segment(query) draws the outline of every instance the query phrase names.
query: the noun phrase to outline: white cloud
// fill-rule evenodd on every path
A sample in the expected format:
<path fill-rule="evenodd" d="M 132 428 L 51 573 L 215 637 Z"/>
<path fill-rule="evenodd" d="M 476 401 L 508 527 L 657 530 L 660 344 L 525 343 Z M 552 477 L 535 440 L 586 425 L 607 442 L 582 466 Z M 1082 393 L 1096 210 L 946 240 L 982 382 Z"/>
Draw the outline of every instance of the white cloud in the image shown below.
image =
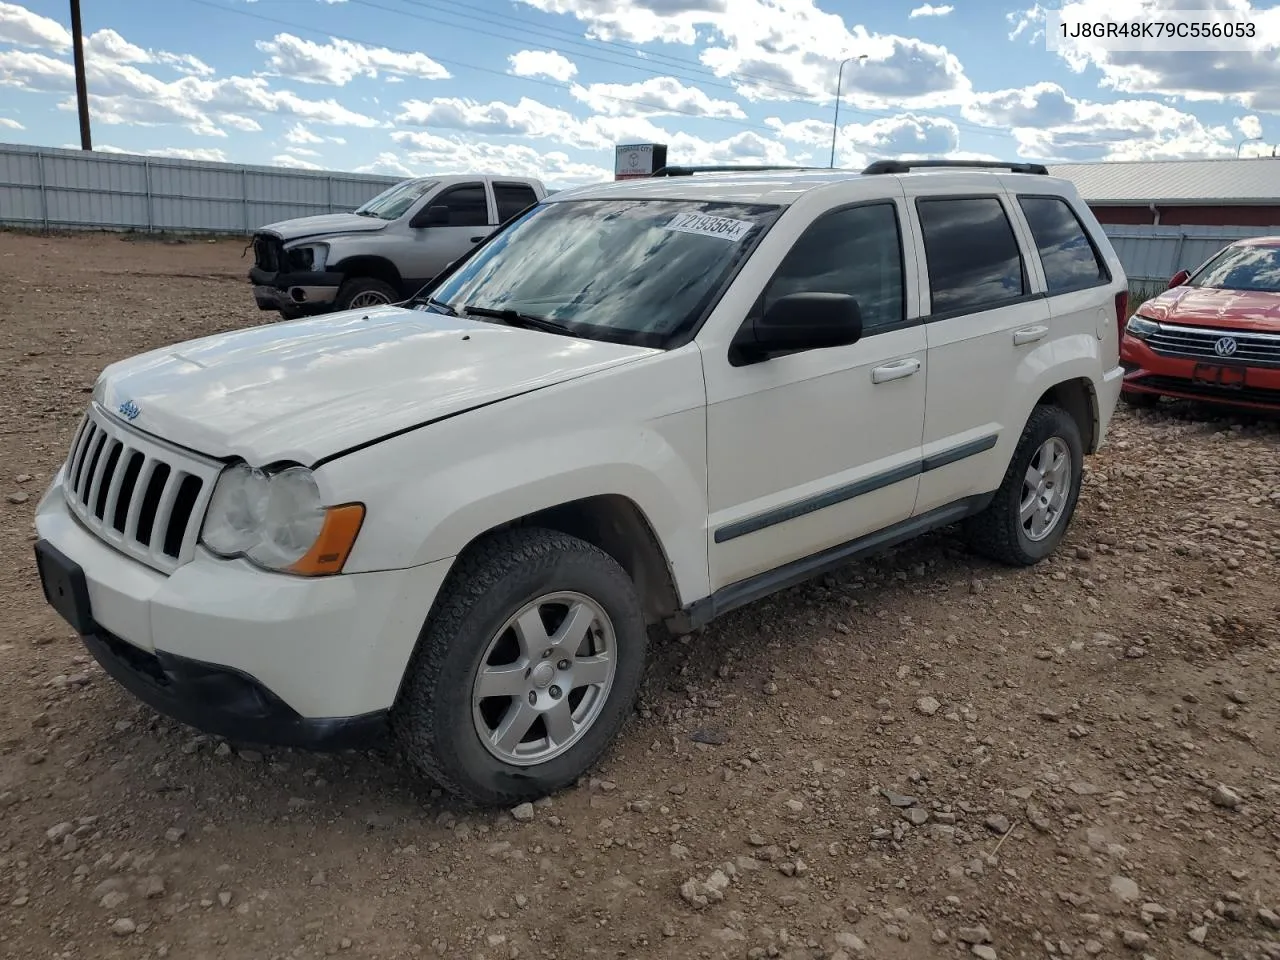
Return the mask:
<path fill-rule="evenodd" d="M 511 74 L 521 77 L 545 77 L 566 83 L 578 73 L 578 68 L 571 60 L 559 53 L 553 51 L 533 50 L 522 50 L 508 57 Z"/>
<path fill-rule="evenodd" d="M 570 92 L 574 98 L 585 104 L 597 113 L 610 116 L 652 116 L 681 114 L 698 117 L 746 119 L 746 114 L 738 104 L 732 101 L 715 99 L 696 87 L 687 86 L 679 80 L 671 77 L 654 77 L 641 82 L 628 84 L 594 83 L 586 86 L 574 84 Z"/>
<path fill-rule="evenodd" d="M 327 44 L 316 43 L 282 32 L 270 40 L 257 41 L 256 48 L 269 55 L 268 64 L 273 74 L 309 83 L 343 86 L 358 77 L 378 78 L 382 74 L 430 80 L 450 79 L 451 74 L 441 65 L 422 53 L 402 53 L 385 48 L 373 47 L 334 38 Z"/>
<path fill-rule="evenodd" d="M 281 154 L 273 157 L 271 161 L 272 165 L 301 169 L 319 171 L 325 168 L 309 161 L 287 154 Z"/>
<path fill-rule="evenodd" d="M 148 156 L 209 162 L 229 162 L 227 155 L 221 149 L 205 148 L 178 148 L 174 147 L 143 150 L 131 150 L 105 144 L 94 145 L 95 152 Z M 80 144 L 65 144 L 64 147 L 78 149 Z"/>
<path fill-rule="evenodd" d="M 1019 153 L 1035 158 L 1085 161 L 1100 160 L 1168 159 L 1200 157 L 1223 157 L 1235 155 L 1232 131 L 1224 126 L 1209 126 L 1191 114 L 1152 100 L 1130 99 L 1104 103 L 1072 98 L 1058 84 L 1043 82 L 1028 87 L 978 94 L 963 110 L 964 117 L 972 122 L 1009 129 L 1019 145 Z"/>
<path fill-rule="evenodd" d="M 263 128 L 258 122 L 252 118 L 235 114 L 225 113 L 218 116 L 218 121 L 222 124 L 244 132 L 260 132 Z"/>
<path fill-rule="evenodd" d="M 294 144 L 316 144 L 324 142 L 322 137 L 315 134 L 309 130 L 302 124 L 298 122 L 285 133 L 284 138 L 287 142 Z"/>
<path fill-rule="evenodd" d="M 1008 36 L 1009 41 L 1016 40 L 1026 32 L 1028 42 L 1042 41 L 1045 35 L 1047 12 L 1039 3 L 1035 3 L 1032 7 L 1024 10 L 1011 12 L 1006 14 L 1006 20 L 1012 28 Z"/>
<path fill-rule="evenodd" d="M 0 2 L 0 42 L 58 51 L 70 50 L 72 43 L 72 37 L 69 30 L 56 20 L 37 14 L 27 8 L 6 2 Z"/>
<path fill-rule="evenodd" d="M 909 18 L 913 19 L 921 17 L 943 17 L 948 15 L 954 11 L 954 7 L 949 5 L 936 6 L 926 3 L 921 6 L 912 9 L 909 14 Z"/>
<path fill-rule="evenodd" d="M 1263 133 L 1261 122 L 1257 116 L 1250 115 L 1233 119 L 1233 125 L 1238 132 L 1245 138 L 1254 139 L 1262 137 Z"/>
<path fill-rule="evenodd" d="M 942 46 L 911 38 L 869 32 L 863 25 L 848 26 L 840 16 L 819 9 L 814 0 L 524 0 L 518 1 L 541 10 L 571 15 L 587 25 L 588 36 L 645 43 L 657 40 L 688 45 L 704 43 L 698 58 L 718 76 L 730 80 L 740 95 L 750 100 L 829 102 L 834 96 L 839 62 L 850 55 L 867 54 L 867 60 L 854 70 L 846 70 L 844 88 L 851 103 L 872 109 L 932 108 L 962 102 L 971 88 L 958 59 Z"/>
<path fill-rule="evenodd" d="M 402 104 L 402 112 L 397 119 L 400 123 L 429 129 L 462 130 L 477 134 L 514 137 L 551 138 L 570 146 L 587 149 L 604 149 L 611 144 L 603 135 L 568 112 L 525 97 L 514 105 L 499 101 L 484 103 L 462 98 L 436 98 L 429 101 L 411 100 Z"/>
<path fill-rule="evenodd" d="M 26 128 L 19 121 L 4 117 L 0 117 L 0 128 L 19 130 L 25 130 Z"/>
<path fill-rule="evenodd" d="M 1144 0 L 1072 0 L 1072 14 L 1088 20 L 1107 21 L 1158 21 L 1162 11 L 1198 8 L 1237 19 L 1253 21 L 1256 36 L 1246 44 L 1248 49 L 1226 51 L 1205 49 L 1122 51 L 1107 49 L 1099 42 L 1081 40 L 1056 51 L 1061 60 L 1076 74 L 1095 69 L 1101 74 L 1101 87 L 1122 93 L 1173 96 L 1189 101 L 1234 102 L 1252 110 L 1280 113 L 1280 6 L 1257 3 L 1246 0 Z"/>
<path fill-rule="evenodd" d="M 464 137 L 442 137 L 426 132 L 399 131 L 391 136 L 405 151 L 392 155 L 382 154 L 373 164 L 360 168 L 360 172 L 387 172 L 405 176 L 411 175 L 469 173 L 526 176 L 540 179 L 549 186 L 566 186 L 612 179 L 612 170 L 572 160 L 561 151 L 541 152 L 522 144 L 495 144 Z"/>
<path fill-rule="evenodd" d="M 91 34 L 85 38 L 86 56 L 120 63 L 141 64 L 161 64 L 169 66 L 181 73 L 197 76 L 212 76 L 215 71 L 200 59 L 190 54 L 176 54 L 164 51 L 155 52 L 146 50 L 131 43 L 113 29 L 102 29 Z"/>
<path fill-rule="evenodd" d="M 881 118 L 865 123 L 849 123 L 840 127 L 836 145 L 836 161 L 840 166 L 855 168 L 863 166 L 869 159 L 887 157 L 912 158 L 945 156 L 958 158 L 960 133 L 955 123 L 945 118 L 905 114 L 900 116 Z M 815 120 L 786 123 L 777 118 L 769 118 L 766 122 L 782 140 L 823 148 L 822 155 L 828 159 L 832 136 L 831 123 Z"/>

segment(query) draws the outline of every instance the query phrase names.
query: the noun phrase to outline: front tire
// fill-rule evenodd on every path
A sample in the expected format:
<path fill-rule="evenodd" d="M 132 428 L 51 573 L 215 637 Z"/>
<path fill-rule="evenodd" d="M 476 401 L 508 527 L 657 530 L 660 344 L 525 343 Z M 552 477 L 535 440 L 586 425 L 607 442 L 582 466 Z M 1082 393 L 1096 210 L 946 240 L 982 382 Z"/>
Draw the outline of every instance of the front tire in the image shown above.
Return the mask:
<path fill-rule="evenodd" d="M 1038 563 L 1053 552 L 1065 535 L 1077 505 L 1083 469 L 1083 446 L 1078 426 L 1070 414 L 1057 406 L 1043 405 L 1035 408 L 1016 447 L 1002 484 L 985 511 L 967 520 L 964 533 L 970 547 L 975 553 L 1011 566 L 1030 566 Z"/>
<path fill-rule="evenodd" d="M 616 737 L 634 707 L 645 668 L 647 633 L 639 598 L 630 577 L 612 557 L 589 543 L 556 531 L 530 528 L 505 531 L 478 543 L 456 561 L 423 631 L 391 717 L 394 734 L 411 764 L 457 796 L 483 806 L 507 806 L 549 795 L 571 784 L 590 769 Z"/>
<path fill-rule="evenodd" d="M 402 299 L 397 290 L 387 282 L 375 278 L 357 276 L 348 278 L 342 283 L 334 303 L 335 311 L 370 308 L 398 302 Z"/>

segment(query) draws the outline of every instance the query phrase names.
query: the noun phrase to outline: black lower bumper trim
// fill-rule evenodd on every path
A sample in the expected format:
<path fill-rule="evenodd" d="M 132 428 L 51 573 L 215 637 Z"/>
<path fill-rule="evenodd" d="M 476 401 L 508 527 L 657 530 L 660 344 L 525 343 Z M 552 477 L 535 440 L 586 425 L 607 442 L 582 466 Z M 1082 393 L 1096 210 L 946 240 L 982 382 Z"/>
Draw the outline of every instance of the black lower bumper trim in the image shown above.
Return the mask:
<path fill-rule="evenodd" d="M 145 652 L 99 628 L 95 633 L 83 636 L 83 642 L 105 671 L 135 696 L 163 714 L 210 734 L 242 742 L 324 751 L 373 747 L 386 739 L 386 710 L 352 717 L 326 718 L 303 718 L 258 681 L 237 670 L 161 652 Z"/>

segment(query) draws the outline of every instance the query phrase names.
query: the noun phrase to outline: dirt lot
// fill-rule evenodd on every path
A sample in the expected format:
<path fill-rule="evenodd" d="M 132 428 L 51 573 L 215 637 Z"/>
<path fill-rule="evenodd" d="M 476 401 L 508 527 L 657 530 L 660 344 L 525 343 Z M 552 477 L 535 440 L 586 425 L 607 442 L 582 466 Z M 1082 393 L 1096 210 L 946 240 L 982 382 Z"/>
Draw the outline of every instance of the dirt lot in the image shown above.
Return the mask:
<path fill-rule="evenodd" d="M 639 715 L 591 781 L 538 806 L 531 821 L 455 808 L 384 756 L 314 756 L 210 741 L 139 706 L 100 671 L 42 600 L 31 556 L 33 508 L 66 449 L 94 376 L 108 362 L 154 346 L 269 319 L 252 307 L 239 243 L 129 241 L 115 236 L 51 239 L 0 234 L 0 801 L 0 956 L 19 958 L 518 958 L 836 958 L 1025 957 L 1280 958 L 1280 424 L 1238 421 L 1182 404 L 1142 415 L 1121 410 L 1106 451 L 1090 464 L 1080 512 L 1065 549 L 1037 570 L 1013 572 L 973 560 L 945 533 L 738 612 L 699 635 L 659 647 Z"/>

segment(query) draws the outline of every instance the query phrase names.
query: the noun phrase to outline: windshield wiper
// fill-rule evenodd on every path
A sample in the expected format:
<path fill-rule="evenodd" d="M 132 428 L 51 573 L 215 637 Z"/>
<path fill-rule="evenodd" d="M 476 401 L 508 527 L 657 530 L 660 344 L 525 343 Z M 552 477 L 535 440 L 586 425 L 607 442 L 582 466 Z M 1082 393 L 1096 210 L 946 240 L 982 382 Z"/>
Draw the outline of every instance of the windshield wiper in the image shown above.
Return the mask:
<path fill-rule="evenodd" d="M 456 309 L 450 304 L 436 299 L 430 296 L 412 297 L 413 304 L 424 304 L 438 309 L 447 315 L 455 317 L 459 315 Z"/>
<path fill-rule="evenodd" d="M 558 321 L 521 312 L 510 308 L 500 309 L 472 306 L 466 306 L 461 309 L 466 315 L 498 319 L 511 326 L 529 329 L 536 329 L 548 332 L 577 337 L 581 335 Z"/>

